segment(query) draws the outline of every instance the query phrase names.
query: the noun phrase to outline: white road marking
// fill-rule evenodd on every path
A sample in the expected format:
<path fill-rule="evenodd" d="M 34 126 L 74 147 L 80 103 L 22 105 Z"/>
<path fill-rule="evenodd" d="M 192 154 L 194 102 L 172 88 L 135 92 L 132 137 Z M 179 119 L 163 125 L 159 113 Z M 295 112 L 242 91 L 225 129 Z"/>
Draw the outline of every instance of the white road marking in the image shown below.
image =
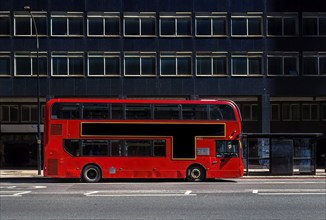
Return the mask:
<path fill-rule="evenodd" d="M 16 186 L 0 186 L 0 189 L 12 189 L 16 188 Z"/>
<path fill-rule="evenodd" d="M 191 194 L 192 190 L 188 190 L 184 193 L 182 193 L 178 192 L 174 193 L 170 191 L 158 190 L 143 190 L 129 191 L 123 190 L 121 191 L 95 191 L 84 193 L 85 196 L 102 197 L 150 197 L 162 197 L 191 196 L 195 196 L 198 194 Z"/>
<path fill-rule="evenodd" d="M 47 188 L 47 186 L 34 186 L 35 189 L 38 189 Z"/>
<path fill-rule="evenodd" d="M 261 195 L 326 195 L 326 190 L 324 189 L 264 189 L 260 190 L 252 190 L 253 195 L 254 194 Z"/>
<path fill-rule="evenodd" d="M 30 191 L 0 191 L 1 195 L 0 193 L 0 197 L 21 197 L 23 194 L 27 194 L 32 192 Z"/>
<path fill-rule="evenodd" d="M 270 193 L 258 193 L 258 195 L 326 195 L 326 193 L 322 193 L 306 192 L 301 192 L 303 193 L 297 192 L 293 192 L 287 193 L 283 192 L 281 193 L 274 192 Z"/>
<path fill-rule="evenodd" d="M 100 191 L 90 191 L 92 192 L 84 193 L 85 196 L 90 196 L 90 195 L 98 193 Z"/>

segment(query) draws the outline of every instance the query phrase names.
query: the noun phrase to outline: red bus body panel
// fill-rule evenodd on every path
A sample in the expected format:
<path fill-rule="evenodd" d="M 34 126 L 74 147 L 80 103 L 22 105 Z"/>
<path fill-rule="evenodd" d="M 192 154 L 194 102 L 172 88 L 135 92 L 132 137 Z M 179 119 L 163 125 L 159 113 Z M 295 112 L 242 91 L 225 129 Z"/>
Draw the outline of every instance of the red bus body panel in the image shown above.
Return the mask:
<path fill-rule="evenodd" d="M 206 170 L 206 178 L 233 178 L 242 177 L 244 173 L 244 167 L 242 161 L 242 152 L 241 145 L 238 153 L 239 157 L 223 158 L 216 157 L 216 140 L 239 140 L 239 136 L 241 132 L 241 121 L 238 109 L 234 103 L 227 100 L 186 100 L 152 100 L 88 99 L 76 99 L 62 98 L 60 99 L 52 99 L 47 102 L 45 115 L 44 142 L 44 176 L 56 178 L 81 178 L 81 173 L 84 167 L 89 164 L 94 164 L 99 166 L 102 172 L 102 178 L 186 178 L 186 171 L 189 166 L 196 164 L 201 165 Z M 202 147 L 209 151 L 209 155 L 196 155 L 194 159 L 174 159 L 172 156 L 172 137 L 168 136 L 153 136 L 147 137 L 145 133 L 143 137 L 124 136 L 119 138 L 130 139 L 161 139 L 165 141 L 166 145 L 166 157 L 117 157 L 93 156 L 75 157 L 66 152 L 63 147 L 63 141 L 66 139 L 81 139 L 85 138 L 81 134 L 81 124 L 85 122 L 94 122 L 94 120 L 76 119 L 62 120 L 64 119 L 51 119 L 51 105 L 58 102 L 63 103 L 143 103 L 186 104 L 226 104 L 231 106 L 235 112 L 236 120 L 230 121 L 219 121 L 217 123 L 225 125 L 225 135 L 222 137 L 195 137 L 195 149 L 197 153 Z M 107 136 L 103 137 L 93 136 L 88 138 L 94 140 L 112 139 L 116 137 Z M 96 122 L 103 123 L 122 122 L 114 120 L 96 120 Z M 169 120 L 150 120 L 150 123 L 169 123 Z M 193 123 L 193 121 L 179 120 L 178 123 Z M 216 121 L 198 121 L 198 123 L 216 123 Z M 135 122 L 131 120 L 123 120 L 124 123 Z"/>

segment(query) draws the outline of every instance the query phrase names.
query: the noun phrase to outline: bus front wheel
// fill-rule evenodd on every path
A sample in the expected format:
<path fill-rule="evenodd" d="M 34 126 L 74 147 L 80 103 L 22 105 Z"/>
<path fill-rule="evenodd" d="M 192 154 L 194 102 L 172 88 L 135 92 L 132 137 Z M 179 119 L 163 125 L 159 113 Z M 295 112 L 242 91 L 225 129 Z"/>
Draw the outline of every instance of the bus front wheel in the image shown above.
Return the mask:
<path fill-rule="evenodd" d="M 205 178 L 205 171 L 203 167 L 198 165 L 196 165 L 189 167 L 187 170 L 187 180 L 190 181 L 194 182 L 195 181 L 203 181 Z"/>
<path fill-rule="evenodd" d="M 99 167 L 95 165 L 88 165 L 83 169 L 82 174 L 82 179 L 84 182 L 91 183 L 95 183 L 100 181 L 101 179 L 101 171 Z"/>

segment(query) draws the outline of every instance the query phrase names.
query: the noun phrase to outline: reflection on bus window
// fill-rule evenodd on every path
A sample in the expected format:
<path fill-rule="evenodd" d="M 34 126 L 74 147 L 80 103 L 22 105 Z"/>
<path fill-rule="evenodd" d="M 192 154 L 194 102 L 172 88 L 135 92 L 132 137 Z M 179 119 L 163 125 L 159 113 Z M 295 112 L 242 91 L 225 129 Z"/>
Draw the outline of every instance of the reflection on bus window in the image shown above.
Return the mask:
<path fill-rule="evenodd" d="M 80 117 L 80 105 L 78 104 L 59 103 L 54 103 L 56 104 L 53 104 L 51 114 L 51 119 L 79 119 Z"/>
<path fill-rule="evenodd" d="M 64 150 L 72 156 L 81 157 L 104 157 L 102 156 L 109 157 L 166 157 L 166 140 L 103 140 L 74 140 L 66 139 L 64 142 Z"/>
<path fill-rule="evenodd" d="M 216 157 L 230 158 L 231 157 L 238 157 L 239 155 L 238 156 L 239 145 L 239 141 L 225 141 L 219 140 L 217 141 L 216 142 Z"/>
<path fill-rule="evenodd" d="M 110 110 L 108 105 L 106 104 L 95 104 L 89 103 L 91 104 L 84 104 L 83 107 L 83 118 L 86 119 L 109 119 L 110 117 Z"/>
<path fill-rule="evenodd" d="M 210 119 L 213 120 L 235 120 L 235 116 L 234 111 L 231 106 L 227 105 L 211 105 L 210 112 Z"/>

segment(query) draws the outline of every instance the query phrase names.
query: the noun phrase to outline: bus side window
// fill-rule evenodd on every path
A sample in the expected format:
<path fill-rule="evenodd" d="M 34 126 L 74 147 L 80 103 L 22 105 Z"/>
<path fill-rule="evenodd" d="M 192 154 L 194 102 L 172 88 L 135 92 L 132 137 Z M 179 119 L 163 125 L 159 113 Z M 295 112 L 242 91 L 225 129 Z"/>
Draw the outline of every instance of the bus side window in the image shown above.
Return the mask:
<path fill-rule="evenodd" d="M 110 117 L 110 110 L 108 105 L 106 104 L 83 104 L 83 118 L 86 119 L 109 119 Z"/>
<path fill-rule="evenodd" d="M 211 106 L 210 113 L 210 119 L 213 120 L 236 120 L 235 117 L 234 111 L 231 106 L 227 105 L 213 105 L 215 106 Z"/>
<path fill-rule="evenodd" d="M 180 117 L 180 110 L 179 105 L 174 104 L 168 105 L 170 104 L 155 104 L 154 109 L 154 119 L 169 120 L 174 119 L 178 120 Z"/>
<path fill-rule="evenodd" d="M 80 117 L 80 106 L 79 104 L 61 103 L 54 103 L 51 110 L 51 119 L 79 119 Z"/>
<path fill-rule="evenodd" d="M 238 157 L 239 142 L 237 141 L 229 141 L 220 140 L 216 141 L 216 157 L 221 158 L 227 158 L 234 157 Z"/>
<path fill-rule="evenodd" d="M 111 152 L 111 156 L 122 156 L 122 141 L 118 140 L 112 140 L 111 142 L 110 140 Z"/>
<path fill-rule="evenodd" d="M 64 147 L 65 151 L 72 155 L 73 156 L 81 156 L 80 151 L 80 141 L 78 140 L 64 140 Z"/>

